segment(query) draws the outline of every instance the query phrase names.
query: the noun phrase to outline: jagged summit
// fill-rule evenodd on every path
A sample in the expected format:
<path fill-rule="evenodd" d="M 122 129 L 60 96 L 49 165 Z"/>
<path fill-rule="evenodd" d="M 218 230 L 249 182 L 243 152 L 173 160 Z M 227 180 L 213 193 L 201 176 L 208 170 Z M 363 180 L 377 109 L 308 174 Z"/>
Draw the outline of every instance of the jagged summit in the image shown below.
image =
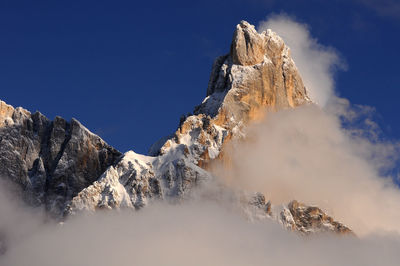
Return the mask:
<path fill-rule="evenodd" d="M 212 117 L 219 115 L 222 121 L 224 115 L 244 120 L 252 119 L 264 112 L 266 107 L 277 110 L 282 108 L 295 107 L 310 101 L 298 71 L 290 55 L 290 50 L 279 36 L 271 30 L 259 33 L 249 23 L 242 21 L 236 28 L 232 41 L 230 53 L 217 58 L 213 65 L 207 90 L 207 97 L 200 106 L 195 109 L 195 114 L 203 113 Z"/>
<path fill-rule="evenodd" d="M 191 197 L 192 191 L 206 182 L 216 179 L 207 169 L 208 164 L 215 159 L 223 159 L 224 145 L 232 139 L 244 138 L 243 130 L 249 123 L 262 117 L 267 110 L 271 111 L 294 107 L 311 102 L 297 69 L 290 55 L 290 51 L 281 38 L 270 30 L 259 34 L 250 23 L 243 21 L 235 29 L 229 54 L 218 57 L 213 64 L 207 90 L 207 96 L 194 110 L 193 115 L 183 117 L 177 131 L 153 145 L 148 156 L 129 151 L 122 155 L 76 121 L 67 122 L 61 118 L 50 121 L 42 115 L 32 115 L 25 110 L 12 108 L 4 103 L 0 104 L 0 161 L 5 163 L 0 170 L 6 175 L 23 181 L 19 182 L 25 189 L 33 191 L 40 203 L 44 203 L 57 214 L 71 215 L 86 210 L 129 208 L 139 209 L 156 200 L 175 202 Z M 296 218 L 299 214 L 288 205 L 281 208 L 272 208 L 275 212 L 271 211 L 271 203 L 265 203 L 264 195 L 256 194 L 243 202 L 240 195 L 234 196 L 246 210 L 250 207 L 249 215 L 256 213 L 257 217 L 269 217 L 294 230 L 300 231 Z M 322 225 L 309 218 L 308 213 L 299 222 L 312 225 L 306 230 L 312 230 L 314 223 L 330 231 L 337 231 L 335 225 L 329 226 L 333 220 L 325 219 Z M 216 189 L 222 193 L 231 193 L 228 188 Z"/>
<path fill-rule="evenodd" d="M 9 179 L 20 187 L 26 200 L 34 205 L 44 205 L 50 214 L 58 216 L 63 212 L 66 202 L 70 201 L 76 194 L 96 180 L 106 169 L 118 159 L 121 154 L 83 126 L 78 120 L 72 118 L 69 122 L 58 116 L 52 121 L 47 118 L 39 112 L 32 113 L 20 107 L 14 108 L 0 100 L 0 177 Z"/>
<path fill-rule="evenodd" d="M 241 21 L 237 26 L 232 41 L 230 54 L 232 58 L 232 63 L 245 66 L 250 65 L 255 65 L 260 63 L 264 61 L 264 57 L 266 53 L 266 48 L 265 41 L 262 35 L 258 34 L 254 26 L 245 21 Z"/>

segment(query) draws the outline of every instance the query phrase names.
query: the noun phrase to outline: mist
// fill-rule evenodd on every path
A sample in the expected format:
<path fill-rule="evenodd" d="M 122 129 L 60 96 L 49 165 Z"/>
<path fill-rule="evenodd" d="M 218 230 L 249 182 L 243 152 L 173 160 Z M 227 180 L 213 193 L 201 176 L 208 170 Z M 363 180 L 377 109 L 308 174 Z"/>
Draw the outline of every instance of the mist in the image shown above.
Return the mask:
<path fill-rule="evenodd" d="M 6 254 L 0 257 L 0 266 L 17 266 L 28 265 L 35 266 L 72 265 L 79 266 L 96 265 L 100 266 L 111 265 L 246 265 L 341 265 L 365 266 L 370 265 L 398 265 L 400 241 L 399 235 L 378 234 L 364 238 L 329 236 L 323 235 L 307 238 L 283 230 L 280 225 L 268 221 L 250 222 L 235 212 L 209 201 L 194 201 L 176 205 L 156 204 L 140 211 L 130 211 L 100 212 L 93 215 L 84 215 L 72 218 L 62 225 L 49 224 L 25 236 L 24 241 L 16 241 Z"/>

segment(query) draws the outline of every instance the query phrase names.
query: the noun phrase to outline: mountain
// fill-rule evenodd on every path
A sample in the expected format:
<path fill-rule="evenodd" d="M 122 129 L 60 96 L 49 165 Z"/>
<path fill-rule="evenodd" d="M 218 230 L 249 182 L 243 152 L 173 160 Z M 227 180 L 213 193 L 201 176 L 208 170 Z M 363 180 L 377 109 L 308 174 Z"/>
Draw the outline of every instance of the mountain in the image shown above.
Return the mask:
<path fill-rule="evenodd" d="M 182 117 L 176 132 L 160 140 L 151 147 L 148 155 L 142 155 L 129 151 L 122 155 L 84 127 L 74 119 L 68 122 L 58 116 L 53 122 L 37 112 L 32 114 L 21 108 L 14 108 L 2 102 L 0 106 L 0 174 L 18 184 L 23 190 L 24 197 L 32 204 L 44 204 L 48 212 L 54 217 L 64 217 L 84 211 L 95 211 L 99 209 L 115 209 L 124 208 L 139 209 L 158 200 L 162 200 L 174 203 L 195 197 L 218 198 L 221 194 L 229 196 L 249 217 L 259 219 L 270 218 L 282 224 L 285 228 L 307 234 L 311 232 L 330 231 L 341 233 L 351 233 L 350 229 L 335 221 L 320 209 L 294 201 L 282 206 L 273 206 L 262 194 L 231 190 L 218 182 L 209 169 L 209 164 L 216 160 L 229 160 L 228 155 L 224 154 L 224 146 L 232 140 L 238 140 L 246 138 L 244 130 L 251 122 L 259 120 L 265 115 L 265 111 L 275 111 L 307 104 L 314 104 L 310 100 L 297 68 L 290 55 L 290 50 L 279 36 L 271 30 L 259 33 L 249 23 L 242 21 L 235 29 L 229 54 L 218 57 L 213 64 L 205 100 L 194 108 L 193 115 Z M 203 196 L 200 188 L 206 186 L 212 188 Z"/>
<path fill-rule="evenodd" d="M 22 190 L 22 195 L 26 201 L 35 206 L 44 205 L 47 211 L 54 216 L 61 215 L 66 203 L 70 201 L 79 192 L 91 184 L 111 165 L 117 161 L 121 153 L 106 143 L 99 137 L 95 135 L 74 119 L 69 122 L 58 116 L 52 122 L 39 112 L 32 113 L 22 108 L 14 108 L 0 100 L 0 177 L 8 179 L 19 186 Z"/>

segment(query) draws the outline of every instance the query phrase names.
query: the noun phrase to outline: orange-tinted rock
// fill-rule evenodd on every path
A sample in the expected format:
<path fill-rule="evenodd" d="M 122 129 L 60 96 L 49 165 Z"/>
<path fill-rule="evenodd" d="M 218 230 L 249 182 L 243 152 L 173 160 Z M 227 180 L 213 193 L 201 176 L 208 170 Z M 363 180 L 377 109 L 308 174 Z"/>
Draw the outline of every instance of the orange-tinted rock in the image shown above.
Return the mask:
<path fill-rule="evenodd" d="M 262 62 L 264 58 L 265 50 L 264 38 L 258 34 L 253 25 L 251 25 L 245 21 L 241 21 L 239 25 L 238 24 L 234 33 L 233 40 L 231 46 L 231 56 L 234 64 L 243 65 L 245 66 L 258 64 Z"/>
<path fill-rule="evenodd" d="M 308 206 L 304 204 L 294 200 L 289 203 L 288 206 L 289 209 L 294 222 L 293 226 L 295 230 L 306 234 L 320 232 L 331 232 L 341 234 L 354 234 L 349 228 L 342 224 L 336 221 L 325 213 L 319 208 L 314 206 Z"/>

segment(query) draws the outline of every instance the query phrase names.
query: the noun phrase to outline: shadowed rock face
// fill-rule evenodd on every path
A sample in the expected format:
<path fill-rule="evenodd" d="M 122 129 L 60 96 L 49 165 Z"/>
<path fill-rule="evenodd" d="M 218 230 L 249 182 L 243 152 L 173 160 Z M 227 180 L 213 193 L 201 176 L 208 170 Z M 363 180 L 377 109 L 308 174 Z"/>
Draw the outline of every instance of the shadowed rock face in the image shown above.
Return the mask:
<path fill-rule="evenodd" d="M 23 196 L 30 204 L 37 205 L 44 204 L 49 213 L 57 216 L 61 214 L 67 202 L 80 191 L 91 184 L 112 164 L 119 158 L 121 154 L 103 141 L 100 137 L 91 133 L 74 118 L 69 123 L 60 117 L 56 117 L 53 122 L 38 112 L 33 114 L 22 108 L 14 108 L 0 100 L 0 177 L 9 180 L 19 185 L 23 192 Z"/>

